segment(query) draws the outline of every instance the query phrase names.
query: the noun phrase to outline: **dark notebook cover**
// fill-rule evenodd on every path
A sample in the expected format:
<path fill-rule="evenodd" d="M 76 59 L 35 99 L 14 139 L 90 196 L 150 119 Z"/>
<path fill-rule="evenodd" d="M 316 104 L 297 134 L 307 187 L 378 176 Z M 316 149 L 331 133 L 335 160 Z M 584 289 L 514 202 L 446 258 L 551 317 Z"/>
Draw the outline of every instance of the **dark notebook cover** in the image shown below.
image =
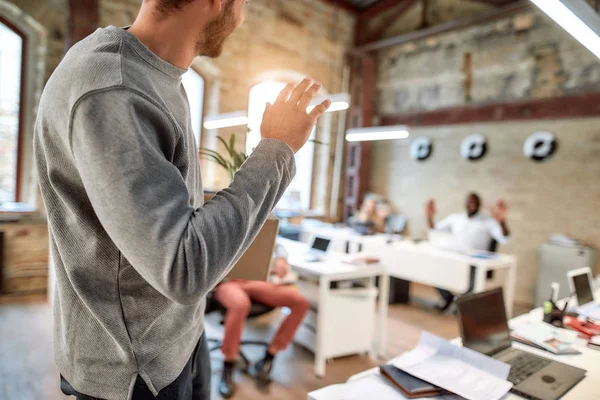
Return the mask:
<path fill-rule="evenodd" d="M 413 376 L 389 364 L 379 366 L 382 375 L 403 392 L 403 394 L 409 398 L 428 397 L 438 396 L 442 394 L 442 389 L 427 382 Z"/>

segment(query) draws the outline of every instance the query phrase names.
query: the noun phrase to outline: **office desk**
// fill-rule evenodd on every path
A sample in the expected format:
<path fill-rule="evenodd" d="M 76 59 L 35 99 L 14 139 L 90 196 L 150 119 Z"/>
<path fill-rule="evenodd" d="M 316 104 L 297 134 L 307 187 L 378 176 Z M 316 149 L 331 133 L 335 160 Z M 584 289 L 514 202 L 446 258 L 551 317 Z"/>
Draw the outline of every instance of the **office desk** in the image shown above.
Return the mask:
<path fill-rule="evenodd" d="M 600 379 L 600 351 L 591 349 L 585 346 L 578 346 L 578 348 L 583 354 L 578 355 L 557 355 L 522 344 L 513 342 L 514 347 L 530 352 L 587 370 L 587 374 L 585 378 L 562 397 L 561 400 L 596 400 L 600 398 L 600 392 L 598 386 Z M 542 307 L 533 310 L 529 313 L 520 316 L 510 320 L 508 325 L 513 326 L 530 321 L 538 321 L 542 320 L 543 314 Z M 379 375 L 379 368 L 373 368 L 350 377 L 348 381 L 359 379 L 368 375 L 374 374 Z M 523 399 L 522 397 L 512 393 L 508 393 L 502 400 L 514 400 Z M 462 345 L 460 338 L 456 338 L 452 342 L 458 345 Z M 596 291 L 596 297 L 600 298 L 600 289 Z M 329 400 L 338 400 L 336 397 Z M 398 398 L 402 399 L 400 392 Z"/>
<path fill-rule="evenodd" d="M 385 268 L 380 264 L 361 266 L 351 265 L 343 262 L 349 256 L 338 252 L 330 252 L 321 262 L 308 262 L 304 260 L 309 247 L 304 243 L 278 238 L 277 243 L 283 245 L 288 253 L 288 262 L 294 271 L 303 279 L 298 285 L 311 303 L 311 310 L 296 334 L 295 341 L 315 352 L 315 374 L 320 377 L 325 375 L 326 360 L 330 358 L 359 353 L 369 353 L 371 357 L 384 356 L 384 351 L 388 303 L 389 279 Z M 365 287 L 355 288 L 337 288 L 331 284 L 343 281 L 362 281 Z M 380 277 L 380 284 L 377 316 L 375 316 L 374 300 L 378 292 L 374 282 L 376 277 Z"/>
<path fill-rule="evenodd" d="M 327 224 L 303 224 L 304 233 L 302 239 L 307 241 L 311 236 L 320 235 L 332 239 L 333 249 L 337 251 L 344 250 L 351 252 L 360 250 L 364 253 L 377 257 L 387 269 L 389 276 L 430 286 L 444 289 L 461 294 L 469 292 L 477 293 L 497 287 L 503 287 L 505 300 L 508 314 L 512 316 L 516 275 L 517 257 L 504 254 L 494 253 L 490 259 L 477 258 L 458 252 L 440 249 L 425 241 L 416 243 L 411 240 L 395 240 L 388 244 L 388 236 L 383 234 L 368 236 L 363 236 L 346 227 L 337 227 Z"/>

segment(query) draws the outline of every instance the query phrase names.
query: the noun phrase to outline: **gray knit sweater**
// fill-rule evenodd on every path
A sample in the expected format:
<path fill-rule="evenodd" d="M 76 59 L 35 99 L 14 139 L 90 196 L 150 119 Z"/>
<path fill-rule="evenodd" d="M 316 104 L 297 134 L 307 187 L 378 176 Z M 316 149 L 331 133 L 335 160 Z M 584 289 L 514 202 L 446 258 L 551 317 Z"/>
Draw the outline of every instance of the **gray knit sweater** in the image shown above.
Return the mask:
<path fill-rule="evenodd" d="M 61 372 L 76 390 L 83 394 L 106 399 L 129 399 L 138 373 L 155 395 L 180 374 L 202 333 L 205 296 L 229 271 L 234 262 L 250 244 L 295 174 L 294 154 L 285 143 L 275 140 L 263 140 L 235 177 L 230 186 L 203 205 L 203 192 L 198 157 L 191 126 L 188 101 L 180 78 L 184 71 L 159 58 L 126 30 L 111 27 L 98 30 L 70 50 L 49 81 L 42 96 L 35 131 L 34 147 L 41 191 L 48 215 L 51 248 L 57 279 L 55 290 L 55 358 Z"/>

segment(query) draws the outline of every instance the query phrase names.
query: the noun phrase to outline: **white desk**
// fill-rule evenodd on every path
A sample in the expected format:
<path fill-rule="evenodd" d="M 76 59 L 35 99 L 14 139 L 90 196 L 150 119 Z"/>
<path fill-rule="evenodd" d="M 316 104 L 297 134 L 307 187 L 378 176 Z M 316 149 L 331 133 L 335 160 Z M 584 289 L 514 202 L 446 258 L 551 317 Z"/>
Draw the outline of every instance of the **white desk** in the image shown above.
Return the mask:
<path fill-rule="evenodd" d="M 587 370 L 586 377 L 562 397 L 561 400 L 598 400 L 600 397 L 600 391 L 598 387 L 600 380 L 600 351 L 591 349 L 585 346 L 578 346 L 578 348 L 583 354 L 578 355 L 557 355 L 522 344 L 513 342 L 514 347 L 530 352 Z M 512 326 L 529 321 L 540 321 L 543 317 L 543 312 L 541 308 L 537 308 L 528 313 L 510 320 L 508 324 Z M 348 381 L 359 379 L 368 375 L 379 374 L 379 368 L 373 368 L 350 377 Z M 508 393 L 502 400 L 514 400 L 523 399 L 522 397 L 512 393 Z M 451 341 L 457 345 L 461 344 L 460 337 Z M 600 296 L 600 288 L 595 292 L 598 299 Z M 402 395 L 399 393 L 398 399 L 403 399 Z M 338 400 L 336 397 L 329 400 Z"/>
<path fill-rule="evenodd" d="M 374 358 L 377 354 L 384 356 L 389 289 L 389 279 L 385 268 L 380 264 L 364 266 L 355 266 L 341 262 L 349 257 L 342 253 L 330 252 L 323 262 L 308 262 L 304 259 L 309 246 L 304 243 L 278 238 L 277 243 L 283 245 L 288 253 L 288 262 L 294 271 L 303 279 L 317 282 L 313 284 L 301 281 L 299 285 L 311 303 L 316 308 L 316 312 L 311 310 L 296 335 L 295 341 L 314 351 L 315 355 L 315 374 L 320 377 L 325 375 L 326 359 L 347 355 L 367 352 Z M 367 284 L 364 288 L 332 289 L 332 282 L 362 280 Z M 374 299 L 377 294 L 374 281 L 377 276 L 380 280 L 380 285 L 377 317 L 375 315 Z"/>
<path fill-rule="evenodd" d="M 415 243 L 411 240 L 397 240 L 387 244 L 388 236 L 383 234 L 368 236 L 362 236 L 345 227 L 337 227 L 327 224 L 303 224 L 303 240 L 307 240 L 314 235 L 319 235 L 333 239 L 332 247 L 337 251 L 347 249 L 351 252 L 361 249 L 363 253 L 377 257 L 387 269 L 389 276 L 448 290 L 461 294 L 471 291 L 476 293 L 502 286 L 508 314 L 512 316 L 516 275 L 517 258 L 510 255 L 495 253 L 491 259 L 476 258 L 469 255 L 437 248 L 426 242 Z"/>

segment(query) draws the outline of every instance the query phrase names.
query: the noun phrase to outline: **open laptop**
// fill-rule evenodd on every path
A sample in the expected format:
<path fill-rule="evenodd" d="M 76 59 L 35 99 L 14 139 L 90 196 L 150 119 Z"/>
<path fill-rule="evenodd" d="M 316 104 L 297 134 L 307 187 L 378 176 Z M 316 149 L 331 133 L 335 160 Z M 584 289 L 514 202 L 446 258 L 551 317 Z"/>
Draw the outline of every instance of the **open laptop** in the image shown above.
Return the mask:
<path fill-rule="evenodd" d="M 485 292 L 459 297 L 456 302 L 463 346 L 504 362 L 512 366 L 508 379 L 513 385 L 512 392 L 529 399 L 546 400 L 557 400 L 585 377 L 586 371 L 578 368 L 521 350 L 512 347 L 510 333 L 506 315 L 505 306 L 502 289 L 498 288 Z"/>
<path fill-rule="evenodd" d="M 305 261 L 314 262 L 322 261 L 328 250 L 332 239 L 324 238 L 326 237 L 315 236 L 312 241 L 310 248 L 307 252 L 304 257 Z"/>
<path fill-rule="evenodd" d="M 577 312 L 582 315 L 593 319 L 600 320 L 600 306 L 594 297 L 594 287 L 592 273 L 590 268 L 586 267 L 570 271 L 567 273 L 570 289 L 572 293 L 574 292 L 576 296 L 578 305 Z"/>

